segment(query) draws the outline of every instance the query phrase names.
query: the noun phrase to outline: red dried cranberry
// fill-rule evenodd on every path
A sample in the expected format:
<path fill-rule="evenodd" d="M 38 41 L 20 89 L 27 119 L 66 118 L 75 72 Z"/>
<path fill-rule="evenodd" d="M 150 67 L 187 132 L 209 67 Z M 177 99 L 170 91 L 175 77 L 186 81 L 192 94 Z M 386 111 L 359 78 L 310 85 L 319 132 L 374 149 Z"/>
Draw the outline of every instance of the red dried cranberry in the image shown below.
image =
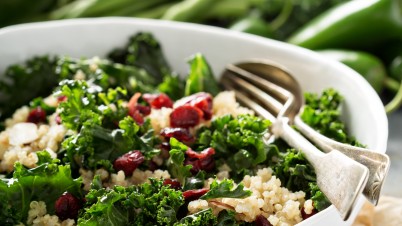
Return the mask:
<path fill-rule="evenodd" d="M 28 122 L 34 123 L 37 124 L 42 122 L 46 122 L 46 112 L 40 107 L 36 107 L 36 108 L 31 110 L 28 116 L 27 121 Z"/>
<path fill-rule="evenodd" d="M 140 151 L 131 151 L 121 156 L 115 160 L 113 166 L 116 171 L 118 171 L 123 170 L 126 176 L 131 176 L 133 172 L 140 164 L 144 162 L 144 157 Z"/>
<path fill-rule="evenodd" d="M 272 226 L 272 225 L 268 220 L 267 218 L 262 215 L 258 215 L 256 218 L 255 222 L 254 220 L 254 225 L 259 226 Z"/>
<path fill-rule="evenodd" d="M 214 148 L 208 148 L 199 153 L 192 150 L 193 149 L 189 149 L 186 151 L 186 155 L 190 158 L 202 159 L 206 158 L 215 154 L 215 152 Z"/>
<path fill-rule="evenodd" d="M 186 128 L 193 127 L 199 124 L 200 120 L 202 116 L 202 112 L 199 109 L 192 106 L 181 106 L 177 108 L 173 110 L 173 111 L 170 115 L 170 123 L 171 127 L 177 127 Z"/>
<path fill-rule="evenodd" d="M 55 203 L 55 212 L 57 216 L 58 216 L 60 220 L 72 219 L 76 219 L 78 215 L 78 213 L 81 207 L 81 203 L 80 200 L 71 194 L 67 192 L 66 192 L 57 199 Z"/>
<path fill-rule="evenodd" d="M 173 107 L 173 102 L 166 94 L 162 93 L 158 94 L 144 94 L 142 98 L 153 108 L 157 109 L 161 109 L 162 107 L 171 108 Z"/>
<path fill-rule="evenodd" d="M 130 99 L 127 105 L 128 110 L 128 114 L 131 116 L 134 115 L 135 112 L 138 112 L 138 109 L 136 108 L 138 101 L 139 97 L 140 99 L 141 93 L 135 93 Z"/>
<path fill-rule="evenodd" d="M 215 154 L 215 150 L 212 148 L 208 148 L 206 149 L 200 153 L 198 153 L 190 149 L 189 148 L 186 152 L 186 158 L 184 164 L 187 165 L 192 165 L 192 169 L 190 171 L 194 174 L 198 173 L 199 171 L 203 170 L 208 172 L 213 170 L 215 166 L 215 162 L 213 156 Z"/>
<path fill-rule="evenodd" d="M 167 142 L 162 142 L 160 145 L 161 152 L 160 156 L 164 159 L 168 159 L 170 156 L 169 152 L 170 150 L 170 144 Z"/>
<path fill-rule="evenodd" d="M 311 213 L 309 214 L 306 213 L 304 207 L 303 207 L 301 211 L 302 218 L 305 220 L 306 219 L 316 214 L 317 213 L 316 209 L 313 209 Z"/>
<path fill-rule="evenodd" d="M 148 165 L 148 169 L 153 172 L 154 171 L 158 169 L 159 168 L 157 164 L 153 161 L 149 161 Z"/>
<path fill-rule="evenodd" d="M 180 189 L 182 188 L 180 182 L 175 179 L 164 179 L 163 184 L 163 185 L 167 186 L 165 185 L 169 185 L 172 189 L 178 190 L 182 190 Z"/>
<path fill-rule="evenodd" d="M 194 142 L 194 138 L 193 136 L 188 129 L 184 128 L 165 128 L 160 132 L 161 136 L 162 136 L 168 140 L 172 137 L 173 137 L 180 141 L 185 143 L 189 143 Z"/>
<path fill-rule="evenodd" d="M 56 124 L 60 125 L 61 123 L 62 125 L 62 120 L 60 116 L 61 115 L 56 115 L 55 120 Z"/>
<path fill-rule="evenodd" d="M 209 188 L 201 188 L 203 189 L 188 190 L 183 192 L 183 196 L 186 202 L 187 201 L 193 201 L 199 199 L 202 195 L 206 194 L 209 190 Z"/>
<path fill-rule="evenodd" d="M 203 92 L 199 92 L 187 97 L 183 98 L 177 102 L 176 103 L 177 106 L 181 106 L 188 105 L 196 107 L 202 111 L 203 113 L 202 117 L 206 120 L 210 120 L 212 117 L 212 109 L 213 105 L 212 100 L 212 96 L 208 93 Z"/>
<path fill-rule="evenodd" d="M 138 125 L 143 125 L 144 121 L 144 119 L 142 115 L 137 111 L 136 110 L 133 114 L 129 114 L 129 116 L 131 116 Z"/>
<path fill-rule="evenodd" d="M 58 97 L 57 96 L 57 100 L 60 104 L 60 102 L 63 102 L 67 100 L 67 97 L 63 95 Z"/>
<path fill-rule="evenodd" d="M 146 106 L 138 104 L 136 107 L 136 108 L 142 115 L 146 116 L 150 114 L 151 112 L 151 108 L 148 106 Z"/>

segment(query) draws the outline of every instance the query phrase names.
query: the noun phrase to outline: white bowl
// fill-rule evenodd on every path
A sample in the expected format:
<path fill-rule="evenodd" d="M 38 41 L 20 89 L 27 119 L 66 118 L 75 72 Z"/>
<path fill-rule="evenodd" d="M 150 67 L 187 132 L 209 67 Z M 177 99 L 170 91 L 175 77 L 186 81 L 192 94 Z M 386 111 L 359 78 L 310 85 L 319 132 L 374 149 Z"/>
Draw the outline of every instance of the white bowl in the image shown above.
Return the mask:
<path fill-rule="evenodd" d="M 333 87 L 345 97 L 345 102 L 343 115 L 351 133 L 360 141 L 372 149 L 385 153 L 388 134 L 387 118 L 382 103 L 376 93 L 366 81 L 358 74 L 340 63 L 326 59 L 311 51 L 284 43 L 255 36 L 213 27 L 184 23 L 139 19 L 117 18 L 101 18 L 99 19 L 81 19 L 19 25 L 0 29 L 0 71 L 2 72 L 8 65 L 21 62 L 35 55 L 47 54 L 68 55 L 75 57 L 82 57 L 103 56 L 113 48 L 121 46 L 127 42 L 128 37 L 139 31 L 151 31 L 161 43 L 167 58 L 173 69 L 182 74 L 186 73 L 188 69 L 186 59 L 191 55 L 197 52 L 205 54 L 215 73 L 218 77 L 226 64 L 253 58 L 266 58 L 279 63 L 287 67 L 300 83 L 304 91 L 320 92 L 325 88 Z M 343 222 L 333 205 L 332 206 L 297 225 L 351 225 L 365 198 L 360 195 L 358 204 L 347 222 Z"/>

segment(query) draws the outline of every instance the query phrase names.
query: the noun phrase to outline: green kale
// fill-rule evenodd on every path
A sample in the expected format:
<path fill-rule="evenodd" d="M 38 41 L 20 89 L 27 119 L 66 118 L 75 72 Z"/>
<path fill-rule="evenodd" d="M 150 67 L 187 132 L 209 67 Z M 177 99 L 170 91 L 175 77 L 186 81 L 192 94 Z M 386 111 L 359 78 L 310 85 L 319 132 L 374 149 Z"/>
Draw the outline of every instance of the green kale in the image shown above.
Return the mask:
<path fill-rule="evenodd" d="M 340 109 L 341 103 L 343 99 L 339 93 L 333 89 L 328 89 L 323 91 L 321 95 L 310 93 L 305 94 L 306 105 L 301 116 L 302 120 L 323 135 L 343 143 L 346 143 L 358 146 L 363 146 L 354 137 L 348 136 L 347 131 L 345 124 L 341 121 L 340 116 Z"/>
<path fill-rule="evenodd" d="M 217 226 L 238 226 L 237 220 L 235 218 L 236 212 L 227 210 L 224 210 L 219 213 L 217 221 L 218 221 Z"/>
<path fill-rule="evenodd" d="M 48 56 L 42 56 L 40 57 L 36 57 L 29 60 L 23 64 L 16 64 L 7 68 L 3 76 L 0 76 L 0 121 L 2 121 L 13 114 L 15 110 L 21 106 L 28 104 L 33 99 L 37 97 L 45 97 L 50 94 L 59 81 L 59 77 L 55 75 L 55 59 Z"/>
<path fill-rule="evenodd" d="M 1 179 L 0 184 L 0 196 L 2 199 L 2 206 L 7 208 L 0 211 L 0 218 L 1 222 L 25 222 L 29 211 L 31 201 L 44 201 L 46 204 L 48 214 L 54 214 L 54 208 L 55 202 L 63 193 L 67 191 L 77 197 L 81 197 L 81 179 L 72 179 L 71 174 L 70 165 L 58 165 L 59 159 L 52 160 L 48 152 L 46 150 L 41 152 L 37 152 L 40 165 L 35 168 L 27 169 L 20 163 L 16 162 L 13 177 L 9 179 Z"/>
<path fill-rule="evenodd" d="M 127 90 L 130 95 L 134 94 L 136 92 L 152 92 L 158 83 L 154 78 L 147 73 L 144 69 L 133 66 L 114 63 L 108 60 L 95 58 L 91 59 L 77 59 L 66 57 L 61 57 L 57 63 L 56 72 L 61 79 L 71 79 L 80 74 L 84 75 L 86 80 L 101 87 L 105 90 L 112 88 L 121 87 Z"/>
<path fill-rule="evenodd" d="M 187 216 L 181 219 L 179 223 L 174 224 L 174 226 L 205 226 L 216 225 L 217 223 L 217 217 L 212 213 L 212 209 L 208 208 L 210 209 L 203 210 L 194 214 L 190 215 Z"/>
<path fill-rule="evenodd" d="M 177 100 L 183 97 L 184 93 L 184 83 L 180 78 L 178 75 L 172 74 L 173 75 L 169 75 L 165 76 L 162 83 L 158 85 L 158 88 L 159 92 L 167 94 L 168 96 L 174 100 Z"/>
<path fill-rule="evenodd" d="M 253 193 L 252 192 L 248 190 L 244 190 L 244 186 L 241 183 L 234 189 L 233 190 L 234 184 L 233 180 L 227 179 L 225 179 L 219 183 L 215 180 L 211 183 L 210 188 L 210 189 L 207 193 L 200 197 L 200 199 L 209 200 L 207 199 L 224 198 L 245 198 L 251 195 Z"/>
<path fill-rule="evenodd" d="M 71 80 L 64 80 L 61 84 L 61 89 L 55 95 L 66 97 L 66 101 L 60 103 L 58 108 L 61 109 L 60 115 L 63 125 L 69 129 L 76 130 L 80 129 L 83 123 L 90 120 L 94 124 L 101 125 L 102 118 L 100 110 L 97 104 L 97 91 L 91 88 L 85 81 Z"/>
<path fill-rule="evenodd" d="M 206 175 L 205 171 L 200 170 L 194 177 L 187 177 L 184 184 L 183 189 L 183 191 L 191 190 L 200 189 L 204 187 Z"/>
<path fill-rule="evenodd" d="M 313 202 L 313 207 L 319 211 L 321 211 L 325 209 L 329 206 L 331 205 L 331 204 L 326 197 L 320 190 L 317 184 L 315 183 L 309 183 L 310 189 L 310 195 Z"/>
<path fill-rule="evenodd" d="M 86 208 L 81 212 L 78 221 L 78 225 L 111 225 L 115 226 L 122 225 L 173 225 L 177 220 L 176 215 L 180 206 L 184 204 L 184 199 L 181 192 L 170 188 L 169 186 L 163 186 L 163 181 L 150 178 L 151 184 L 145 183 L 138 186 L 123 187 L 117 186 L 109 190 L 102 188 L 97 190 L 92 188 L 86 197 Z"/>
<path fill-rule="evenodd" d="M 202 92 L 207 92 L 215 96 L 217 94 L 221 91 L 218 85 L 211 69 L 204 56 L 198 53 L 193 56 L 189 61 L 190 67 L 190 72 L 187 78 L 185 87 L 185 91 L 184 96 L 188 96 L 195 93 Z"/>
<path fill-rule="evenodd" d="M 123 64 L 130 65 L 140 68 L 143 68 L 155 79 L 156 83 L 161 83 L 166 75 L 171 75 L 171 70 L 163 54 L 161 46 L 159 42 L 154 38 L 152 34 L 144 32 L 143 33 L 139 33 L 131 37 L 128 44 L 124 47 L 120 49 L 116 49 L 109 54 L 109 58 L 115 62 Z"/>
<path fill-rule="evenodd" d="M 66 161 L 71 163 L 76 169 L 79 166 L 91 169 L 96 169 L 100 167 L 103 167 L 113 172 L 112 164 L 115 159 L 128 152 L 134 150 L 140 150 L 148 160 L 160 152 L 154 149 L 152 144 L 153 140 L 146 139 L 142 139 L 140 132 L 140 127 L 135 123 L 131 117 L 127 117 L 119 122 L 120 129 L 111 130 L 94 123 L 90 120 L 83 123 L 83 125 L 78 134 L 71 136 L 63 141 L 62 146 L 66 153 L 67 157 Z"/>
<path fill-rule="evenodd" d="M 170 157 L 168 163 L 168 168 L 171 175 L 175 178 L 181 183 L 182 183 L 183 185 L 186 180 L 186 178 L 192 175 L 190 171 L 192 169 L 192 165 L 184 165 L 185 155 L 185 153 L 188 149 L 188 147 L 174 138 L 171 138 L 170 141 L 171 150 L 169 151 Z"/>
<path fill-rule="evenodd" d="M 308 162 L 303 155 L 302 152 L 297 151 L 288 147 L 282 148 L 280 149 L 284 151 L 279 151 L 277 146 L 274 143 L 270 148 L 270 153 L 274 153 L 274 160 L 269 163 L 273 169 L 275 174 L 281 181 L 282 185 L 292 191 L 297 191 L 301 190 L 305 191 L 309 191 L 310 188 L 309 185 L 310 182 L 316 182 L 316 177 L 314 169 Z M 283 146 L 281 143 L 279 146 Z"/>
<path fill-rule="evenodd" d="M 255 116 L 245 115 L 240 115 L 235 118 L 230 115 L 227 115 L 213 120 L 210 127 L 201 128 L 197 136 L 197 140 L 196 145 L 197 149 L 202 150 L 208 147 L 212 147 L 216 150 L 215 159 L 217 160 L 225 162 L 230 166 L 234 173 L 240 173 L 245 170 L 245 171 L 265 161 L 267 156 L 268 146 L 263 140 L 263 136 L 267 132 L 270 122 Z"/>
<path fill-rule="evenodd" d="M 38 97 L 34 99 L 30 102 L 30 108 L 34 109 L 35 108 L 39 107 L 45 111 L 46 113 L 46 115 L 50 115 L 54 113 L 56 109 L 55 107 L 50 106 L 45 103 L 42 97 Z"/>

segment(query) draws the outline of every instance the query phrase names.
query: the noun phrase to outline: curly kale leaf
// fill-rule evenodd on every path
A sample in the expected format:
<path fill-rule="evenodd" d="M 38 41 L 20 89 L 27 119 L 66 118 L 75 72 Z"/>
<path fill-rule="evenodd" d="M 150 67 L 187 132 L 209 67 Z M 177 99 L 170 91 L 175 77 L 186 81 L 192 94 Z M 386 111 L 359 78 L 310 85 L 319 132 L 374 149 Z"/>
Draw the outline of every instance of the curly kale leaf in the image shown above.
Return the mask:
<path fill-rule="evenodd" d="M 139 68 L 143 68 L 155 79 L 156 83 L 161 83 L 166 75 L 171 74 L 171 70 L 163 54 L 161 46 L 159 42 L 155 39 L 151 33 L 143 32 L 135 35 L 131 37 L 128 44 L 124 47 L 120 49 L 116 49 L 109 54 L 109 58 L 118 63 L 135 66 Z"/>
<path fill-rule="evenodd" d="M 95 189 L 90 190 L 86 197 L 87 202 L 84 211 L 81 212 L 78 221 L 78 225 L 112 225 L 116 226 L 121 225 L 173 225 L 177 220 L 176 215 L 180 206 L 184 204 L 184 199 L 181 192 L 170 188 L 169 186 L 163 186 L 162 180 L 150 179 L 151 183 L 147 183 L 137 186 L 124 187 L 116 186 L 113 189 L 107 190 L 103 188 L 97 190 Z"/>
<path fill-rule="evenodd" d="M 169 171 L 174 178 L 178 178 L 176 179 L 183 184 L 184 184 L 186 178 L 192 175 L 190 171 L 192 169 L 192 165 L 184 165 L 185 155 L 185 153 L 188 149 L 188 147 L 174 138 L 171 138 L 170 141 L 171 150 L 169 151 L 170 157 L 168 163 L 168 165 Z"/>
<path fill-rule="evenodd" d="M 128 115 L 128 110 L 124 103 L 127 98 L 127 91 L 119 87 L 115 89 L 109 89 L 104 93 L 100 87 L 89 84 L 84 81 L 68 80 L 64 80 L 61 84 L 60 90 L 56 92 L 56 95 L 66 97 L 66 100 L 60 103 L 58 108 L 61 110 L 60 116 L 63 124 L 68 128 L 76 131 L 80 129 L 84 122 L 88 121 L 92 121 L 93 124 L 100 125 L 106 128 L 115 128 L 119 121 Z"/>
<path fill-rule="evenodd" d="M 4 76 L 0 76 L 0 121 L 2 121 L 8 117 L 18 108 L 29 103 L 33 99 L 37 97 L 45 97 L 50 94 L 59 81 L 59 77 L 55 73 L 55 59 L 48 56 L 39 56 L 41 57 L 36 57 L 29 60 L 23 64 L 16 64 L 8 67 L 4 73 Z"/>
<path fill-rule="evenodd" d="M 197 143 L 198 149 L 202 150 L 208 147 L 214 147 L 216 152 L 215 159 L 216 159 L 226 162 L 231 168 L 235 172 L 239 173 L 240 171 L 249 169 L 265 161 L 267 156 L 268 147 L 263 140 L 263 136 L 267 131 L 270 124 L 269 120 L 264 120 L 255 116 L 247 115 L 240 115 L 235 118 L 230 115 L 227 115 L 213 120 L 209 128 L 202 128 L 197 135 Z"/>
<path fill-rule="evenodd" d="M 31 201 L 45 201 L 47 208 L 47 213 L 54 214 L 54 206 L 55 202 L 64 192 L 68 191 L 77 197 L 81 197 L 81 179 L 72 179 L 71 174 L 70 165 L 59 165 L 57 160 L 52 160 L 49 153 L 46 150 L 41 152 L 37 152 L 39 160 L 37 167 L 30 169 L 25 168 L 23 165 L 17 162 L 15 165 L 15 170 L 12 178 L 8 179 L 2 179 L 0 182 L 0 197 L 2 197 L 2 205 L 8 209 L 0 211 L 0 218 L 1 222 L 17 221 L 21 222 L 25 222 L 30 208 Z"/>
<path fill-rule="evenodd" d="M 313 202 L 313 207 L 319 211 L 321 211 L 325 209 L 329 206 L 331 205 L 331 204 L 326 197 L 321 191 L 316 183 L 309 183 L 310 189 L 310 196 Z"/>
<path fill-rule="evenodd" d="M 217 217 L 212 213 L 212 209 L 206 209 L 191 215 L 189 215 L 181 219 L 179 223 L 174 224 L 174 226 L 203 226 L 216 225 L 217 223 Z"/>
<path fill-rule="evenodd" d="M 122 155 L 132 150 L 140 150 L 148 160 L 158 153 L 149 142 L 153 140 L 143 140 L 140 133 L 140 126 L 137 125 L 131 117 L 127 117 L 119 122 L 120 128 L 112 130 L 104 128 L 102 126 L 95 124 L 91 121 L 84 122 L 84 123 L 79 133 L 68 138 L 62 143 L 63 148 L 66 152 L 68 161 L 72 163 L 76 167 L 80 164 L 89 169 L 95 169 L 100 167 L 104 167 L 110 171 L 113 171 L 112 166 L 113 161 Z"/>
<path fill-rule="evenodd" d="M 251 195 L 253 193 L 249 190 L 244 190 L 244 185 L 241 183 L 234 189 L 233 190 L 234 184 L 233 180 L 228 179 L 224 179 L 224 180 L 218 183 L 215 179 L 210 185 L 210 189 L 207 193 L 200 197 L 200 199 L 209 200 L 207 199 L 224 198 L 245 198 Z"/>
<path fill-rule="evenodd" d="M 336 140 L 343 143 L 346 143 L 358 146 L 363 146 L 354 137 L 348 136 L 347 131 L 345 124 L 341 121 L 340 116 L 340 111 L 341 103 L 343 99 L 339 93 L 333 89 L 328 89 L 323 91 L 321 95 L 310 93 L 305 94 L 306 105 L 302 114 L 301 115 L 302 120 L 315 129 L 320 133 L 328 137 Z"/>
<path fill-rule="evenodd" d="M 193 56 L 189 61 L 190 67 L 190 72 L 187 78 L 185 87 L 185 91 L 184 96 L 188 96 L 195 93 L 202 92 L 207 92 L 215 96 L 217 94 L 220 92 L 220 89 L 213 74 L 212 70 L 203 55 L 198 53 Z"/>
<path fill-rule="evenodd" d="M 86 80 L 90 81 L 106 90 L 112 88 L 121 87 L 128 90 L 131 95 L 136 92 L 152 92 L 158 83 L 154 78 L 147 73 L 144 69 L 133 66 L 115 63 L 108 60 L 96 58 L 90 59 L 78 59 L 66 57 L 61 57 L 57 64 L 56 71 L 59 77 L 63 79 L 71 79 L 75 77 L 84 76 Z"/>

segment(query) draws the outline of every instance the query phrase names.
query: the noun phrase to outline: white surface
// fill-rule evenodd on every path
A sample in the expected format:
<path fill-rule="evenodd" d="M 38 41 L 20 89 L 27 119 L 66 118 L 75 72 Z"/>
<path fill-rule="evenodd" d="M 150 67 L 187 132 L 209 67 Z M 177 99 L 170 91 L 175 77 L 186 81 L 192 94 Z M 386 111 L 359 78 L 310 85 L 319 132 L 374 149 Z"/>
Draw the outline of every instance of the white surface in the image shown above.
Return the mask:
<path fill-rule="evenodd" d="M 311 51 L 279 42 L 255 36 L 227 30 L 198 25 L 165 21 L 159 21 L 139 19 L 113 18 L 105 18 L 101 19 L 83 19 L 20 25 L 0 30 L 0 71 L 4 70 L 9 64 L 20 62 L 35 55 L 46 54 L 56 54 L 69 55 L 75 57 L 90 56 L 103 56 L 112 49 L 123 45 L 127 42 L 127 38 L 139 31 L 151 31 L 161 43 L 167 58 L 173 68 L 181 74 L 185 74 L 188 70 L 186 59 L 191 55 L 197 52 L 203 53 L 211 65 L 216 75 L 220 74 L 226 64 L 253 58 L 266 58 L 279 63 L 287 67 L 300 83 L 304 91 L 320 91 L 326 88 L 332 87 L 338 90 L 345 98 L 344 117 L 353 135 L 371 148 L 382 152 L 386 150 L 388 131 L 387 119 L 381 102 L 375 92 L 365 80 L 355 72 L 339 63 L 325 59 Z M 358 205 L 350 220 L 346 223 L 341 220 L 333 206 L 303 222 L 298 225 L 350 225 L 361 206 L 364 199 L 361 195 Z"/>

